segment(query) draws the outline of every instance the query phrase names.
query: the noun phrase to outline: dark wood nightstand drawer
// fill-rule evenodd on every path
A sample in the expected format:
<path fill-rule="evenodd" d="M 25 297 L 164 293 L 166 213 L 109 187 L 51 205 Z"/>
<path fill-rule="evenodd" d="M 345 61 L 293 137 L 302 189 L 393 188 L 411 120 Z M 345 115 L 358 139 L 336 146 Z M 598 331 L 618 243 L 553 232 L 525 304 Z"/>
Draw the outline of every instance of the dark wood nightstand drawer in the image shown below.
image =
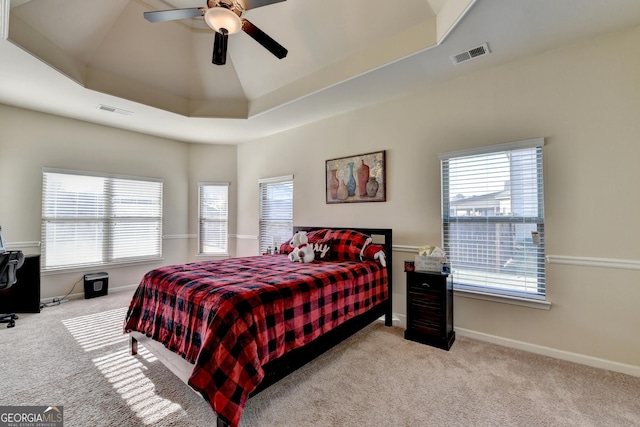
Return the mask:
<path fill-rule="evenodd" d="M 407 273 L 407 327 L 404 338 L 448 350 L 455 340 L 455 333 L 453 329 L 453 294 L 450 277 L 436 272 L 424 272 L 415 271 Z"/>
<path fill-rule="evenodd" d="M 442 283 L 435 283 L 431 280 L 423 280 L 425 281 L 420 281 L 412 283 L 409 283 L 409 292 L 423 293 L 440 294 L 444 293 L 444 287 Z"/>
<path fill-rule="evenodd" d="M 425 318 L 421 318 L 414 321 L 412 325 L 412 329 L 418 332 L 432 336 L 437 337 L 441 329 L 441 322 L 436 319 Z"/>
<path fill-rule="evenodd" d="M 411 308 L 417 311 L 440 312 L 442 308 L 441 297 L 436 293 L 422 292 L 418 292 L 410 291 L 409 295 L 411 303 Z"/>

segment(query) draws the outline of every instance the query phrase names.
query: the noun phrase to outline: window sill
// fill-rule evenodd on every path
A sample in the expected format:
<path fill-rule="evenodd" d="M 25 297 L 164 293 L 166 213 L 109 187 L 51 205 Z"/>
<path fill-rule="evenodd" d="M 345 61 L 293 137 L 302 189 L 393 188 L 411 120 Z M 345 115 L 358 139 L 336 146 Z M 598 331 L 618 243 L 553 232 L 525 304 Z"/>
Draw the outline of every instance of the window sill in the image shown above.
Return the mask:
<path fill-rule="evenodd" d="M 200 253 L 196 254 L 197 259 L 198 258 L 228 258 L 231 256 L 227 253 L 218 253 L 214 254 L 204 253 Z"/>
<path fill-rule="evenodd" d="M 482 293 L 466 290 L 454 290 L 454 296 L 481 300 L 500 303 L 515 305 L 531 308 L 545 310 L 550 310 L 552 305 L 550 301 L 528 299 L 509 296 L 498 295 Z"/>

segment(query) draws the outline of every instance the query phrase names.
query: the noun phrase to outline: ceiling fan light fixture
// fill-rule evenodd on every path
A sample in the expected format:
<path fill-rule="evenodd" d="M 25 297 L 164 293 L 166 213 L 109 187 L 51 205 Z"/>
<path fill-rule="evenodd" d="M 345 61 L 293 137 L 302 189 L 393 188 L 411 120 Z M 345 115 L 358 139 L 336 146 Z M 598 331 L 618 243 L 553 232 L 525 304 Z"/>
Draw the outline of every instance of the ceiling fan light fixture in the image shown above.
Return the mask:
<path fill-rule="evenodd" d="M 230 10 L 223 7 L 214 7 L 207 10 L 204 16 L 204 18 L 208 26 L 217 32 L 221 32 L 222 29 L 226 29 L 229 35 L 234 34 L 240 31 L 242 27 L 242 23 L 240 17 Z"/>

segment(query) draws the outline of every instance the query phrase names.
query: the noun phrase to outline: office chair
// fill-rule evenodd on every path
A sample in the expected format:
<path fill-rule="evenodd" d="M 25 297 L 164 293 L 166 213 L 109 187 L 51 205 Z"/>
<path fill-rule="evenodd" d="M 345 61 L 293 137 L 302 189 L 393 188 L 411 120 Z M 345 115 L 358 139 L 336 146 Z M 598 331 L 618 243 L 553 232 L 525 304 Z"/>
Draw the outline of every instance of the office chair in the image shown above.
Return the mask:
<path fill-rule="evenodd" d="M 0 252 L 0 291 L 8 289 L 16 283 L 16 271 L 24 264 L 24 254 L 20 251 L 9 251 L 7 252 Z M 14 313 L 8 313 L 6 314 L 0 314 L 0 323 L 7 323 L 7 328 L 15 327 L 15 321 L 19 317 Z"/>

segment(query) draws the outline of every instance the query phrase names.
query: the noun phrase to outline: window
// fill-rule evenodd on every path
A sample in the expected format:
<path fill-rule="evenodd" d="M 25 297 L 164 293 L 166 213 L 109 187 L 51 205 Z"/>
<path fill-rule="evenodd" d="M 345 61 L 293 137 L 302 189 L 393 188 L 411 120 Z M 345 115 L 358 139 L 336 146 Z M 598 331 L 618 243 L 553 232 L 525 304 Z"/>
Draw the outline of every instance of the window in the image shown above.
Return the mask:
<path fill-rule="evenodd" d="M 454 289 L 534 299 L 545 299 L 544 215 L 542 138 L 477 149 L 441 154 L 443 244 L 453 271 Z"/>
<path fill-rule="evenodd" d="M 228 251 L 228 183 L 199 183 L 199 254 L 206 255 L 226 255 Z"/>
<path fill-rule="evenodd" d="M 293 176 L 286 176 L 277 178 L 261 179 L 259 183 L 259 253 L 264 253 L 268 247 L 272 247 L 280 244 L 293 235 Z"/>
<path fill-rule="evenodd" d="M 53 170 L 43 170 L 42 231 L 43 270 L 105 265 L 134 261 L 159 259 L 162 254 L 162 181 L 144 178 L 123 177 Z"/>

